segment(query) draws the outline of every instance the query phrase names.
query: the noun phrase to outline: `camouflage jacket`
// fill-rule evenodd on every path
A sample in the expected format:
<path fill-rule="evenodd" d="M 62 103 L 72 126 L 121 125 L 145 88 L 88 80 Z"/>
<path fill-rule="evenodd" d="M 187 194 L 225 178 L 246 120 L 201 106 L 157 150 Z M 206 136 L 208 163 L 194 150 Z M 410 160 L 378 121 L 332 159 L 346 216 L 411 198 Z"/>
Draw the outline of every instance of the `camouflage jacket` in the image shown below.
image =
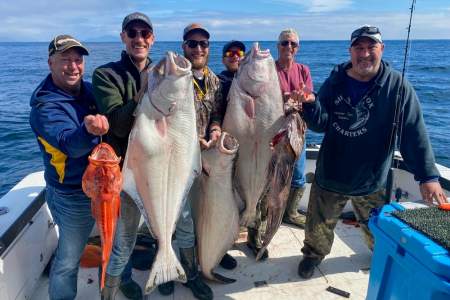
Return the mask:
<path fill-rule="evenodd" d="M 197 123 L 197 131 L 199 138 L 208 138 L 208 130 L 211 125 L 221 125 L 224 116 L 226 105 L 222 98 L 222 94 L 219 80 L 212 70 L 205 66 L 205 88 L 199 91 L 194 78 L 194 95 Z"/>

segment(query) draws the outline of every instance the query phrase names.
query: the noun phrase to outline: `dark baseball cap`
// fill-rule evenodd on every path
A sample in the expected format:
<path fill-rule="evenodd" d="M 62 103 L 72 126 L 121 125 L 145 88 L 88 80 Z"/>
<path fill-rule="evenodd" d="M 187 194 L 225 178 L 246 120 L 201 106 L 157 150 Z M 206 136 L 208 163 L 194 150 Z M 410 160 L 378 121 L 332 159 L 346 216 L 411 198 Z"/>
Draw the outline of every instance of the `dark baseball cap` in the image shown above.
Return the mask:
<path fill-rule="evenodd" d="M 124 31 L 131 22 L 141 22 L 148 26 L 153 32 L 153 27 L 151 22 L 148 16 L 142 13 L 138 12 L 135 12 L 130 14 L 125 17 L 122 23 L 122 31 Z"/>
<path fill-rule="evenodd" d="M 225 56 L 225 54 L 230 48 L 235 47 L 236 47 L 245 52 L 246 50 L 245 45 L 241 42 L 236 40 L 232 40 L 224 45 L 223 50 L 223 56 Z"/>
<path fill-rule="evenodd" d="M 208 31 L 207 31 L 205 27 L 198 23 L 191 23 L 193 24 L 189 24 L 188 26 L 184 28 L 183 35 L 183 40 L 186 40 L 186 37 L 190 34 L 196 32 L 203 33 L 207 38 L 208 40 L 210 37 L 210 35 Z"/>
<path fill-rule="evenodd" d="M 353 45 L 356 40 L 362 37 L 367 37 L 373 40 L 378 43 L 382 43 L 381 33 L 378 27 L 373 26 L 369 25 L 365 25 L 353 31 L 351 35 L 351 45 Z"/>
<path fill-rule="evenodd" d="M 67 50 L 75 47 L 81 50 L 82 55 L 89 55 L 89 52 L 87 48 L 81 44 L 78 40 L 73 37 L 69 35 L 57 35 L 50 43 L 48 49 L 48 55 L 51 56 L 56 53 L 61 53 Z"/>

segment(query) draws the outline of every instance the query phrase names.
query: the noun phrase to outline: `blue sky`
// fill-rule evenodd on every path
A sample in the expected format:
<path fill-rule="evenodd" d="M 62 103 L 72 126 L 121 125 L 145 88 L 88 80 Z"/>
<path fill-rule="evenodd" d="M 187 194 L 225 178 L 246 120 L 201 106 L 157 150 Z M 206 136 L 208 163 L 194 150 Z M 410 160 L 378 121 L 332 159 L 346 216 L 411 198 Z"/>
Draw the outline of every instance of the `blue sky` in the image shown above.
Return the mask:
<path fill-rule="evenodd" d="M 5 0 L 0 3 L 0 41 L 49 41 L 55 34 L 68 33 L 84 41 L 119 41 L 120 25 L 124 16 L 129 13 L 139 11 L 146 13 L 153 22 L 157 40 L 166 41 L 180 41 L 183 28 L 191 22 L 201 22 L 210 30 L 212 40 L 275 40 L 281 30 L 289 27 L 296 28 L 303 40 L 344 40 L 348 38 L 352 30 L 363 24 L 379 25 L 384 39 L 405 39 L 409 17 L 410 0 L 265 0 L 258 1 L 248 0 L 211 0 L 207 1 L 193 0 L 176 1 L 170 0 L 153 1 L 149 0 L 20 0 Z M 412 39 L 450 39 L 450 0 L 418 0 L 413 18 Z"/>

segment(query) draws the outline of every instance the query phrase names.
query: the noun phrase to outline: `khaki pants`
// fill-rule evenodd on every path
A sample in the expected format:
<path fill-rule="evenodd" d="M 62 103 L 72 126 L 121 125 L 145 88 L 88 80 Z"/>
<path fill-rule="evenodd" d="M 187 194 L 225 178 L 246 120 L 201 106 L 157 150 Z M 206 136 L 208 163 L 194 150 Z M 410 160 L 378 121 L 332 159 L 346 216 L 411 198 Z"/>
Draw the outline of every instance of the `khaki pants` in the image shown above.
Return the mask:
<path fill-rule="evenodd" d="M 379 208 L 384 205 L 384 195 L 385 191 L 381 190 L 365 196 L 350 196 L 332 192 L 323 189 L 313 182 L 311 189 L 308 206 L 306 221 L 304 246 L 302 250 L 304 257 L 316 258 L 321 260 L 330 253 L 334 238 L 334 229 L 347 201 L 351 201 L 353 206 L 356 218 L 360 223 L 360 227 L 363 232 L 365 240 L 369 248 L 373 251 L 373 237 L 367 225 L 371 208 Z"/>

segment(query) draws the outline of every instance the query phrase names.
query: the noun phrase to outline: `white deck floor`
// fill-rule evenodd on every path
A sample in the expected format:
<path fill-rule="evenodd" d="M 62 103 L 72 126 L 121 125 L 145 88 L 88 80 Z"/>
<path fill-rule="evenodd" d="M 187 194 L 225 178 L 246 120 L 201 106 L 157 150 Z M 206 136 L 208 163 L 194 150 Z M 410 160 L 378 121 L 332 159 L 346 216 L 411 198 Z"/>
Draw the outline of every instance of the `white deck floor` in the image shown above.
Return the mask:
<path fill-rule="evenodd" d="M 263 262 L 256 262 L 244 242 L 238 241 L 235 246 L 230 252 L 238 261 L 238 267 L 234 270 L 228 271 L 219 267 L 217 271 L 225 276 L 237 279 L 235 283 L 225 285 L 214 283 L 209 283 L 214 293 L 214 299 L 309 299 L 344 299 L 325 290 L 329 285 L 351 293 L 350 299 L 365 299 L 368 285 L 371 254 L 365 245 L 359 229 L 339 222 L 335 232 L 335 239 L 331 253 L 315 271 L 314 277 L 306 281 L 297 275 L 297 269 L 301 256 L 300 250 L 303 245 L 304 231 L 293 227 L 282 225 L 269 246 L 269 259 Z M 78 294 L 76 299 L 100 299 L 97 278 L 97 269 L 80 269 L 78 284 Z M 176 283 L 174 295 L 168 296 L 161 296 L 157 290 L 148 295 L 146 299 L 162 299 L 166 300 L 179 299 L 195 299 L 192 295 L 191 291 L 180 284 Z M 47 300 L 48 277 L 42 277 L 35 294 L 31 300 Z M 136 281 L 143 287 L 149 273 L 135 270 L 133 276 Z M 255 282 L 266 281 L 268 285 L 255 287 Z M 126 299 L 120 292 L 116 299 Z"/>

